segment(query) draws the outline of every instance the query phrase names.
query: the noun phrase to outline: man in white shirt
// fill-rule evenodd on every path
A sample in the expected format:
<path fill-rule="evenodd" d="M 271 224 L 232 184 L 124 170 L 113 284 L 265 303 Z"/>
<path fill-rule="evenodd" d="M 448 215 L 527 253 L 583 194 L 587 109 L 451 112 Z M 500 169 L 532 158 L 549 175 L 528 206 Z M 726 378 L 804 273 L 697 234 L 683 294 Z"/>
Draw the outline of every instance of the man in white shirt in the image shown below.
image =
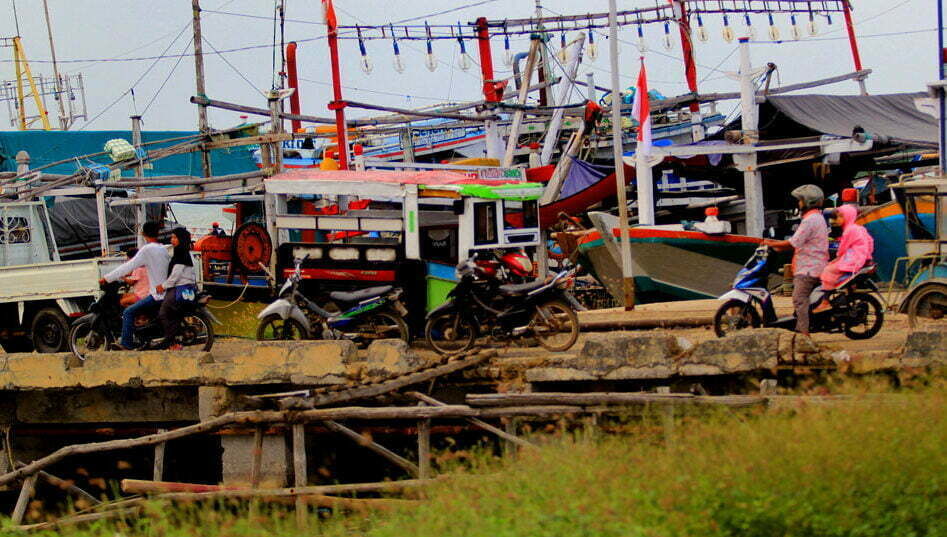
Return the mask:
<path fill-rule="evenodd" d="M 143 265 L 148 272 L 149 294 L 134 304 L 125 309 L 122 316 L 122 330 L 120 346 L 126 349 L 131 349 L 135 346 L 133 338 L 134 320 L 137 315 L 151 309 L 157 309 L 164 297 L 163 288 L 160 294 L 156 288 L 157 284 L 165 281 L 168 275 L 168 266 L 171 258 L 165 247 L 158 242 L 161 225 L 157 222 L 146 222 L 142 227 L 141 233 L 146 242 L 138 251 L 136 255 L 128 261 L 107 274 L 100 280 L 100 284 L 117 281 Z"/>

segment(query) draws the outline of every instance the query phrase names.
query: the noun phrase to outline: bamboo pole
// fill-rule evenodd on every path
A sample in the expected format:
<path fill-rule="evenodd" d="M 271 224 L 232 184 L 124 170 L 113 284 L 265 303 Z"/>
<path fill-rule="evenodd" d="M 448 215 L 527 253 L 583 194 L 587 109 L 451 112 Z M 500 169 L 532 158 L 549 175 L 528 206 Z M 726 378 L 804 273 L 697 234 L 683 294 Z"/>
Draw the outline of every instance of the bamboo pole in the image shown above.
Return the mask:
<path fill-rule="evenodd" d="M 351 429 L 335 421 L 329 420 L 322 423 L 329 429 L 341 434 L 353 440 L 360 445 L 376 453 L 392 462 L 406 471 L 411 475 L 418 478 L 420 473 L 419 467 L 406 459 L 402 457 Z"/>
<path fill-rule="evenodd" d="M 481 420 L 476 418 L 465 418 L 468 422 L 496 435 L 507 441 L 520 446 L 530 448 L 538 447 L 531 443 Z M 408 395 L 432 406 L 447 406 L 447 404 L 419 392 L 411 391 Z"/>
<path fill-rule="evenodd" d="M 525 104 L 527 95 L 529 90 L 529 83 L 536 65 L 541 43 L 539 36 L 532 36 L 526 65 L 522 74 L 522 82 L 517 101 L 520 105 Z M 518 142 L 519 129 L 523 119 L 524 114 L 524 110 L 515 110 L 512 121 L 508 131 L 508 135 L 507 144 L 502 162 L 503 167 L 512 167 L 515 150 Z"/>
<path fill-rule="evenodd" d="M 514 407 L 518 405 L 578 405 L 582 406 L 597 405 L 662 404 L 671 405 L 740 406 L 753 406 L 765 403 L 767 398 L 751 395 L 713 396 L 698 396 L 682 393 L 569 393 L 546 392 L 542 393 L 473 394 L 466 395 L 468 404 L 475 407 Z"/>
<path fill-rule="evenodd" d="M 11 522 L 17 525 L 21 523 L 25 514 L 29 503 L 32 498 L 35 491 L 35 485 L 38 475 L 31 475 L 25 479 L 21 487 L 11 518 Z"/>
<path fill-rule="evenodd" d="M 130 479 L 121 480 L 121 490 L 126 494 L 164 495 L 181 493 L 196 494 L 204 494 L 208 497 L 225 498 L 248 498 L 258 494 L 269 496 L 295 496 L 301 494 L 317 494 L 321 495 L 350 494 L 370 492 L 391 492 L 421 488 L 446 478 L 442 477 L 437 479 L 411 479 L 407 480 L 311 486 L 273 489 L 251 489 L 244 487 L 231 487 L 220 485 L 211 485 L 170 482 L 158 482 Z"/>
<path fill-rule="evenodd" d="M 23 531 L 38 531 L 54 529 L 62 527 L 109 519 L 130 517 L 141 513 L 141 507 L 135 507 L 118 509 L 100 512 L 89 513 L 65 517 L 55 521 L 36 524 L 15 526 L 15 529 Z"/>

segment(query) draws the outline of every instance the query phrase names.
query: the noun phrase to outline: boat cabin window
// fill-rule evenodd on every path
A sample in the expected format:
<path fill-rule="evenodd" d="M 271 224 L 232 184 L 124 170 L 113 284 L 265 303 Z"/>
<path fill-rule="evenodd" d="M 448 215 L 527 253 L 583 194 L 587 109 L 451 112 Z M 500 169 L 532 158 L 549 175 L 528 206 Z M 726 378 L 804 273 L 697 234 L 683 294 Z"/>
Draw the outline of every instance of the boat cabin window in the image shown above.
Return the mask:
<path fill-rule="evenodd" d="M 498 242 L 497 233 L 497 204 L 494 202 L 479 202 L 473 204 L 474 212 L 474 245 L 490 244 L 494 244 Z"/>
<path fill-rule="evenodd" d="M 504 201 L 504 229 L 534 228 L 538 227 L 538 203 L 534 200 L 528 201 Z M 515 226 L 512 223 L 520 223 Z"/>
<path fill-rule="evenodd" d="M 935 238 L 933 196 L 929 194 L 915 194 L 909 193 L 905 195 L 904 204 L 905 218 L 907 229 L 908 240 L 934 240 Z"/>

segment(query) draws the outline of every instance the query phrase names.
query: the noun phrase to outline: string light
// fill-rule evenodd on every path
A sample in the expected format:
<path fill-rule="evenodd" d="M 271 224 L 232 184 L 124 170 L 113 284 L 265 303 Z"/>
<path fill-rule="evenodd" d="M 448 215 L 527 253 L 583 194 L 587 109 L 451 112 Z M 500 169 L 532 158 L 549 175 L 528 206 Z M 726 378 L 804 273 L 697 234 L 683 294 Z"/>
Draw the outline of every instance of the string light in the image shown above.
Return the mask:
<path fill-rule="evenodd" d="M 723 16 L 723 26 L 722 35 L 725 42 L 730 43 L 734 40 L 734 32 L 730 26 L 728 17 L 725 13 Z"/>
<path fill-rule="evenodd" d="M 663 44 L 666 49 L 671 50 L 673 45 L 671 40 L 670 33 L 670 29 L 669 22 L 665 20 L 664 25 L 664 31 Z"/>
<path fill-rule="evenodd" d="M 638 48 L 641 53 L 647 52 L 648 48 L 644 38 L 643 28 L 641 23 L 639 22 L 637 26 L 637 30 L 639 41 Z"/>
<path fill-rule="evenodd" d="M 557 53 L 557 57 L 561 63 L 565 63 L 568 58 L 567 50 L 566 35 L 563 28 L 561 29 L 560 38 L 560 48 Z"/>
<path fill-rule="evenodd" d="M 598 46 L 595 41 L 594 32 L 591 28 L 588 31 L 588 38 L 587 57 L 590 62 L 594 62 L 598 56 Z"/>
<path fill-rule="evenodd" d="M 508 67 L 512 65 L 513 61 L 513 55 L 511 51 L 510 44 L 509 34 L 504 33 L 504 64 Z M 504 25 L 504 32 L 506 32 L 506 29 Z"/>
<path fill-rule="evenodd" d="M 756 39 L 756 34 L 755 29 L 752 24 L 752 21 L 748 13 L 744 13 L 744 18 L 746 29 L 745 27 L 746 32 L 746 36 L 752 41 Z"/>
<path fill-rule="evenodd" d="M 795 14 L 790 15 L 791 23 L 791 34 L 794 40 L 800 40 L 802 37 L 802 32 L 799 26 L 798 26 Z"/>
<path fill-rule="evenodd" d="M 458 60 L 458 66 L 463 71 L 468 71 L 472 64 L 472 58 L 467 53 L 465 44 L 462 33 L 462 27 L 460 22 L 458 22 L 458 35 L 457 39 L 460 46 L 460 56 Z"/>
<path fill-rule="evenodd" d="M 367 54 L 366 47 L 361 32 L 361 28 L 357 26 L 356 30 L 358 38 L 358 44 L 361 57 L 360 64 L 361 69 L 366 75 L 371 73 L 373 69 L 373 62 Z"/>
<path fill-rule="evenodd" d="M 430 26 L 428 24 L 425 20 L 425 28 L 427 37 L 426 48 L 427 51 L 425 64 L 427 68 L 430 72 L 434 72 L 437 68 L 438 63 L 435 56 L 434 56 L 432 43 Z"/>
<path fill-rule="evenodd" d="M 810 9 L 809 14 L 808 31 L 810 36 L 818 36 L 818 28 L 817 24 L 815 20 L 814 14 Z"/>
<path fill-rule="evenodd" d="M 707 31 L 704 26 L 701 15 L 698 13 L 697 15 L 698 27 L 696 31 L 698 39 L 702 42 L 708 42 L 709 36 Z"/>
<path fill-rule="evenodd" d="M 771 41 L 780 41 L 780 34 L 779 30 L 775 25 L 773 17 L 770 12 L 768 15 L 769 26 L 768 33 Z"/>
<path fill-rule="evenodd" d="M 405 67 L 401 57 L 399 45 L 392 25 L 391 30 L 392 40 L 394 56 L 393 59 L 393 66 L 396 72 L 403 73 L 405 69 Z"/>

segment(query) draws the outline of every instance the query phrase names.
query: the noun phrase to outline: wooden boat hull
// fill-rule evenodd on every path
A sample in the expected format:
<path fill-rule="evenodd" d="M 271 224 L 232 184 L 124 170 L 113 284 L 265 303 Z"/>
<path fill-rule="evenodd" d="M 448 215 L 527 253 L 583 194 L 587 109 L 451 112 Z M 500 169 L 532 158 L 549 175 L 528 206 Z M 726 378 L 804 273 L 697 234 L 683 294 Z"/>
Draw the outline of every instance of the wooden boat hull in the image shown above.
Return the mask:
<path fill-rule="evenodd" d="M 673 230 L 656 227 L 637 226 L 629 229 L 632 261 L 632 273 L 635 281 L 636 303 L 716 298 L 729 290 L 738 271 L 752 255 L 761 242 L 759 238 L 737 235 L 710 235 L 694 231 Z M 620 258 L 620 230 L 610 224 L 617 224 L 617 219 L 602 213 L 591 213 L 596 229 L 588 231 L 578 242 L 579 252 L 591 266 L 593 273 L 617 300 L 622 300 L 623 294 Z M 771 285 L 776 285 L 782 276 L 776 275 L 771 278 Z M 601 216 L 610 217 L 611 222 Z"/>
<path fill-rule="evenodd" d="M 893 201 L 882 205 L 868 209 L 859 216 L 857 222 L 866 228 L 874 240 L 874 259 L 878 267 L 878 276 L 884 281 L 890 281 L 893 276 L 904 277 L 904 266 L 903 261 L 898 268 L 899 275 L 894 274 L 896 259 L 907 256 L 906 242 L 907 238 L 907 230 L 903 210 L 897 202 Z M 922 225 L 933 233 L 934 227 L 934 203 L 919 204 L 919 209 Z"/>

